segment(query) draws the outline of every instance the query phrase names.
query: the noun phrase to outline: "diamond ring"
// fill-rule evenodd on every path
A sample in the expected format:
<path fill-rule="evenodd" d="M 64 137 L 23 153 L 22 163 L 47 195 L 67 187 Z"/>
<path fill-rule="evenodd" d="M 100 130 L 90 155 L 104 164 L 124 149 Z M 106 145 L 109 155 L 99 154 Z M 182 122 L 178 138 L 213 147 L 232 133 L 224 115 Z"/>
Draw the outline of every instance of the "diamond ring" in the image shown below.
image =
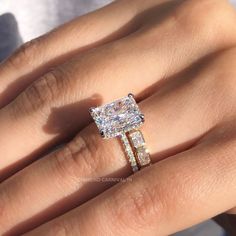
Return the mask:
<path fill-rule="evenodd" d="M 144 138 L 141 132 L 138 128 L 144 123 L 144 116 L 141 112 L 137 104 L 133 95 L 129 93 L 129 95 L 125 97 L 108 104 L 97 107 L 93 107 L 89 109 L 90 113 L 96 124 L 102 137 L 106 139 L 116 137 L 120 137 L 121 140 L 126 152 L 129 161 L 133 171 L 134 172 L 138 171 L 141 168 L 150 164 L 151 163 L 150 154 L 148 151 Z"/>

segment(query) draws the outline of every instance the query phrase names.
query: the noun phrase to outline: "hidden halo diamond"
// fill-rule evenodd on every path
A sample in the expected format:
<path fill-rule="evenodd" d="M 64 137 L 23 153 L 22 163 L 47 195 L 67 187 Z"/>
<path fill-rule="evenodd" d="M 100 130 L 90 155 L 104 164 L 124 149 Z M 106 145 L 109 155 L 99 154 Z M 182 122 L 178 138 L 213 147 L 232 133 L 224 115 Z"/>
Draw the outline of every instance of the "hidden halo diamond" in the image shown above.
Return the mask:
<path fill-rule="evenodd" d="M 135 140 L 132 136 L 133 131 L 137 130 L 144 122 L 144 116 L 141 112 L 132 94 L 130 94 L 127 96 L 122 98 L 108 104 L 98 107 L 94 107 L 89 109 L 90 113 L 96 124 L 102 137 L 106 139 L 116 137 L 120 137 L 124 146 L 132 168 L 134 172 L 138 170 L 138 163 L 141 167 L 145 165 L 150 164 L 150 156 L 146 149 L 140 153 L 138 151 L 142 149 L 136 147 L 137 137 Z M 143 137 L 141 133 L 141 131 L 137 131 L 139 135 L 139 141 L 143 141 L 142 150 L 146 147 L 145 142 Z M 139 159 L 139 157 L 145 157 L 145 161 Z"/>

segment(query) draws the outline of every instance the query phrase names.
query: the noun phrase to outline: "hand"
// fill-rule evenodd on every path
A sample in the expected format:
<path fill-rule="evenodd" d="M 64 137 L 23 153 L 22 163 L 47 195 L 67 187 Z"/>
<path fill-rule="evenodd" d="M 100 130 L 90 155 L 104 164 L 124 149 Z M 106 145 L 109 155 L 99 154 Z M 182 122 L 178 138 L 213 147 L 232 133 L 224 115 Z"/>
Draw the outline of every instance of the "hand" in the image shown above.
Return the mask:
<path fill-rule="evenodd" d="M 1 65 L 0 70 L 1 105 L 0 116 L 0 148 L 2 156 L 0 160 L 0 231 L 2 235 L 20 235 L 26 232 L 31 235 L 168 235 L 225 212 L 234 214 L 236 203 L 236 161 L 234 156 L 236 148 L 236 86 L 236 47 L 236 12 L 226 0 L 191 0 L 185 1 L 119 0 L 101 9 L 72 21 L 48 34 L 25 45 Z M 134 93 L 146 118 L 143 132 L 151 152 L 152 161 L 157 163 L 132 176 L 130 180 L 113 186 L 116 182 L 98 182 L 93 179 L 101 177 L 127 177 L 132 173 L 122 148 L 116 139 L 106 140 L 101 139 L 95 126 L 91 121 L 88 111 L 89 107 L 100 105 L 126 95 L 130 92 Z M 62 145 L 54 152 L 57 145 Z M 38 226 L 35 230 L 27 232 Z"/>

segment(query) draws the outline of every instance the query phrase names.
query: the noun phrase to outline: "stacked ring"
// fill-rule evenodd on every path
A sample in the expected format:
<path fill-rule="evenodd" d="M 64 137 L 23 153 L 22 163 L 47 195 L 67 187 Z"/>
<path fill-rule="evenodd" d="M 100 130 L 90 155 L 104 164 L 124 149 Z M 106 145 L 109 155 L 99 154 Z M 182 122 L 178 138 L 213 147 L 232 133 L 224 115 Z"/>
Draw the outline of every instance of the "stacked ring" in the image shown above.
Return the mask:
<path fill-rule="evenodd" d="M 125 97 L 108 104 L 97 107 L 90 108 L 90 113 L 94 120 L 97 126 L 102 137 L 106 139 L 116 137 L 120 137 L 126 152 L 129 161 L 134 173 L 143 167 L 149 165 L 151 162 L 150 155 L 146 146 L 144 138 L 141 132 L 138 128 L 144 123 L 144 116 L 141 112 L 132 94 Z"/>

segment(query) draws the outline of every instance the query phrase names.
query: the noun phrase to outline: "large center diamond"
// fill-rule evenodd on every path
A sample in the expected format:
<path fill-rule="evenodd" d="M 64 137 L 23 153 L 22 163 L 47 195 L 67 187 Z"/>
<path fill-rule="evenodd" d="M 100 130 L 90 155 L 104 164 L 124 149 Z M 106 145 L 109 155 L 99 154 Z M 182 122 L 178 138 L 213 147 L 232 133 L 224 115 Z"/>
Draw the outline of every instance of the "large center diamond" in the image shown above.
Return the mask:
<path fill-rule="evenodd" d="M 118 136 L 123 133 L 134 129 L 139 127 L 143 122 L 143 116 L 139 109 L 138 105 L 132 95 L 123 98 L 115 101 L 109 104 L 94 108 L 91 109 L 90 112 L 101 134 L 105 138 L 109 138 Z"/>

